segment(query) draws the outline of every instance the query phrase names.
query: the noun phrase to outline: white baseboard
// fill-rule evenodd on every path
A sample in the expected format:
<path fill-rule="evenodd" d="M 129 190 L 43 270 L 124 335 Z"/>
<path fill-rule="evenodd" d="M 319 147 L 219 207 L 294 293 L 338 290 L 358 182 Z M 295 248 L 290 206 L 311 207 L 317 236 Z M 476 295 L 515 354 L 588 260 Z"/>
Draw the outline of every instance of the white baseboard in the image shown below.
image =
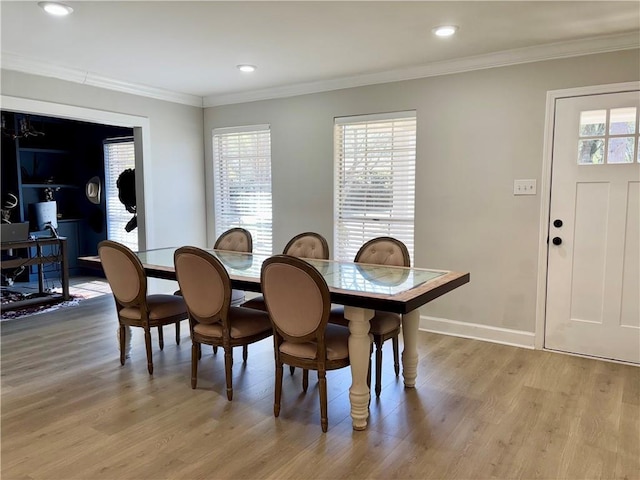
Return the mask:
<path fill-rule="evenodd" d="M 520 347 L 530 349 L 534 349 L 535 334 L 531 332 L 522 331 L 471 323 L 467 323 L 448 319 L 426 316 L 420 316 L 420 330 L 437 333 L 492 342 L 507 345 Z"/>

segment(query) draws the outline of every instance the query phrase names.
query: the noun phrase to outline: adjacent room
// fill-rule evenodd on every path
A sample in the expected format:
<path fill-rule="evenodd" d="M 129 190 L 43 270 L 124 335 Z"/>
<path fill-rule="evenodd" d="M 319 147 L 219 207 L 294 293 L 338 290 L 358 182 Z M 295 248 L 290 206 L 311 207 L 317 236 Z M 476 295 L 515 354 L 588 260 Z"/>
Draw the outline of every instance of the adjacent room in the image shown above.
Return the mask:
<path fill-rule="evenodd" d="M 40 2 L 4 0 L 0 3 L 2 151 L 1 477 L 8 479 L 307 479 L 316 478 L 553 479 L 640 479 L 640 4 L 635 1 L 364 1 Z"/>

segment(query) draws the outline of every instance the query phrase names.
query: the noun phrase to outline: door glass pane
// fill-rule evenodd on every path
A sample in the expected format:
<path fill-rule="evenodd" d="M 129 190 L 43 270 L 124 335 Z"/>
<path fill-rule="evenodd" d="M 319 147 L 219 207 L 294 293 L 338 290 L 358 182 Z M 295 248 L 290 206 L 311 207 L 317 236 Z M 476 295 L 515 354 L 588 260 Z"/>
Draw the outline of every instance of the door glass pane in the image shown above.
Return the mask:
<path fill-rule="evenodd" d="M 636 120 L 636 108 L 634 107 L 611 109 L 610 114 L 610 135 L 623 135 L 635 133 L 636 127 L 635 128 Z"/>
<path fill-rule="evenodd" d="M 609 138 L 608 149 L 607 163 L 613 164 L 614 163 L 632 163 L 634 156 L 634 149 L 635 137 L 617 137 L 615 138 Z"/>
<path fill-rule="evenodd" d="M 578 164 L 603 164 L 604 148 L 604 141 L 600 139 L 594 139 L 592 140 L 580 140 L 578 147 Z"/>
<path fill-rule="evenodd" d="M 606 110 L 596 110 L 592 111 L 583 111 L 580 115 L 580 136 L 584 137 L 589 136 L 602 136 L 605 134 L 606 114 Z"/>

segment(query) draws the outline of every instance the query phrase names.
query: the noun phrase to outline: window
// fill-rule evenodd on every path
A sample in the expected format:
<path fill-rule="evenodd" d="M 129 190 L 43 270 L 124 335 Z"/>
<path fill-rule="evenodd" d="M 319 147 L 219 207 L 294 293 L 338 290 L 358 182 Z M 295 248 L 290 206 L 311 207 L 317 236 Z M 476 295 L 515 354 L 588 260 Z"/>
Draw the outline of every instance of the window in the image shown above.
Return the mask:
<path fill-rule="evenodd" d="M 578 164 L 582 165 L 605 164 L 627 164 L 635 161 L 640 162 L 640 148 L 638 148 L 639 136 L 638 132 L 637 109 L 632 107 L 603 110 L 581 111 L 580 118 L 578 148 Z"/>
<path fill-rule="evenodd" d="M 213 129 L 214 193 L 215 230 L 216 237 L 230 228 L 241 227 L 250 231 L 253 238 L 253 251 L 259 253 L 272 254 L 272 215 L 270 130 L 268 125 Z"/>
<path fill-rule="evenodd" d="M 336 118 L 334 127 L 335 190 L 335 227 L 334 234 L 336 259 L 353 260 L 360 246 L 371 238 L 382 236 L 391 236 L 405 243 L 413 259 L 415 190 L 416 132 L 416 112 L 399 112 L 388 114 Z"/>
<path fill-rule="evenodd" d="M 127 211 L 120 199 L 117 184 L 118 178 L 123 171 L 130 168 L 135 170 L 135 156 L 134 141 L 132 137 L 106 139 L 103 143 L 105 170 L 105 190 L 104 194 L 106 202 L 107 222 L 107 238 L 121 243 L 134 250 L 138 249 L 138 229 L 127 232 L 125 228 L 128 222 L 133 218 L 133 214 Z"/>

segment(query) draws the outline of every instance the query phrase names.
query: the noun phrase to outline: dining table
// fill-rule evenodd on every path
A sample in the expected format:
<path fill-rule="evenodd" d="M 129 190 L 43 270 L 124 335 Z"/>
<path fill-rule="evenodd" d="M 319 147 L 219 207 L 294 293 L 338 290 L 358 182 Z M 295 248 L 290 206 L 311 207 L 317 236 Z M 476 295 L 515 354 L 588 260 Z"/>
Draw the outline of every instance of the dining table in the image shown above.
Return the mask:
<path fill-rule="evenodd" d="M 376 310 L 400 313 L 402 317 L 403 350 L 401 358 L 404 388 L 414 388 L 416 384 L 418 360 L 417 344 L 421 306 L 469 282 L 471 273 L 413 267 L 406 267 L 359 263 L 350 261 L 305 259 L 321 273 L 329 288 L 332 303 L 344 305 L 344 314 L 349 323 L 349 353 L 352 382 L 349 393 L 353 430 L 366 430 L 369 412 L 370 392 L 367 381 L 372 339 L 369 333 L 369 322 Z M 232 283 L 232 288 L 252 292 L 261 292 L 260 276 L 262 263 L 271 255 L 258 253 L 247 253 L 206 249 L 224 264 Z M 178 247 L 168 247 L 135 252 L 148 277 L 170 280 L 176 280 L 173 254 Z M 79 264 L 94 268 L 101 268 L 99 256 L 79 257 Z"/>

